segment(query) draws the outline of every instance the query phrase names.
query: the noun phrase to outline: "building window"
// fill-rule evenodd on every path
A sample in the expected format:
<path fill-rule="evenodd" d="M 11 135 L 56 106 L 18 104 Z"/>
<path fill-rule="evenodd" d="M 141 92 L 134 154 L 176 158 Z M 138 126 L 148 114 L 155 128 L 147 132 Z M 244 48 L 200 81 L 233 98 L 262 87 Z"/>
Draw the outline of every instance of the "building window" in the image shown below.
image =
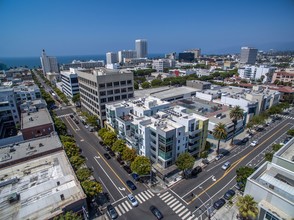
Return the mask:
<path fill-rule="evenodd" d="M 115 96 L 115 100 L 120 100 L 120 96 Z"/>
<path fill-rule="evenodd" d="M 105 109 L 105 105 L 101 105 L 101 110 L 104 110 Z"/>
<path fill-rule="evenodd" d="M 115 89 L 114 92 L 115 94 L 119 94 L 120 93 L 120 89 Z"/>
<path fill-rule="evenodd" d="M 107 88 L 112 87 L 112 82 L 108 83 L 107 84 Z"/>
<path fill-rule="evenodd" d="M 122 95 L 122 99 L 126 99 L 127 97 L 127 95 Z"/>
<path fill-rule="evenodd" d="M 108 100 L 108 102 L 112 102 L 113 101 L 113 97 L 109 97 Z"/>
<path fill-rule="evenodd" d="M 100 96 L 105 96 L 106 94 L 106 92 L 105 91 L 101 91 L 100 94 Z"/>
<path fill-rule="evenodd" d="M 112 95 L 113 94 L 113 90 L 109 90 L 108 92 L 107 90 L 107 95 Z"/>
<path fill-rule="evenodd" d="M 133 91 L 133 88 L 132 87 L 128 87 L 128 91 Z"/>
<path fill-rule="evenodd" d="M 105 103 L 106 102 L 106 98 L 102 98 L 101 101 L 101 103 Z"/>
<path fill-rule="evenodd" d="M 120 84 L 122 85 L 126 85 L 126 81 L 121 81 Z"/>
<path fill-rule="evenodd" d="M 132 84 L 132 80 L 127 80 L 127 84 L 129 85 Z"/>
<path fill-rule="evenodd" d="M 128 98 L 132 98 L 133 96 L 133 94 L 129 94 L 128 97 Z"/>
<path fill-rule="evenodd" d="M 119 86 L 119 82 L 114 82 L 114 86 Z"/>
<path fill-rule="evenodd" d="M 125 93 L 127 91 L 126 88 L 122 88 L 121 91 L 121 93 Z"/>
<path fill-rule="evenodd" d="M 103 83 L 104 84 L 99 84 L 99 88 L 105 88 L 105 84 Z"/>

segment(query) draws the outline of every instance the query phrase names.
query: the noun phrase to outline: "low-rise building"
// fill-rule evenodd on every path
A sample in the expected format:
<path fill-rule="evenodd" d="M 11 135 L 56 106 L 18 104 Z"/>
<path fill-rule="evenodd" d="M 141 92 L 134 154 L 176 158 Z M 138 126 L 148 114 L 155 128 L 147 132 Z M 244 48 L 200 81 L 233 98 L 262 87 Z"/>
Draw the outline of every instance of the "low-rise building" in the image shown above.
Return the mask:
<path fill-rule="evenodd" d="M 202 90 L 211 89 L 211 84 L 212 83 L 198 80 L 187 80 L 186 83 L 187 86 L 190 87 Z"/>
<path fill-rule="evenodd" d="M 272 81 L 270 82 L 274 83 L 277 80 L 284 83 L 291 83 L 293 86 L 294 80 L 294 70 L 288 69 L 284 71 L 278 71 L 273 74 Z"/>
<path fill-rule="evenodd" d="M 75 60 L 71 62 L 73 63 L 65 64 L 61 65 L 61 69 L 64 70 L 69 70 L 71 68 L 77 68 L 88 69 L 92 69 L 100 67 L 104 67 L 105 63 L 104 60 L 99 60 L 95 61 L 93 60 L 87 61 L 83 61 Z"/>
<path fill-rule="evenodd" d="M 36 85 L 32 85 L 28 86 L 24 85 L 21 85 L 13 87 L 17 104 L 18 105 L 22 104 L 21 103 L 33 100 L 40 99 L 41 97 L 41 93 L 39 87 Z"/>
<path fill-rule="evenodd" d="M 246 66 L 240 67 L 238 70 L 239 76 L 244 79 L 258 80 L 262 80 L 263 83 L 267 82 L 267 83 L 272 81 L 273 74 L 276 68 L 263 65 L 259 66 L 252 66 L 248 65 Z"/>
<path fill-rule="evenodd" d="M 167 68 L 171 68 L 175 67 L 176 62 L 174 61 L 176 60 L 170 59 L 160 59 L 156 60 L 153 60 L 152 63 L 152 69 L 154 69 L 158 72 L 162 72 Z"/>

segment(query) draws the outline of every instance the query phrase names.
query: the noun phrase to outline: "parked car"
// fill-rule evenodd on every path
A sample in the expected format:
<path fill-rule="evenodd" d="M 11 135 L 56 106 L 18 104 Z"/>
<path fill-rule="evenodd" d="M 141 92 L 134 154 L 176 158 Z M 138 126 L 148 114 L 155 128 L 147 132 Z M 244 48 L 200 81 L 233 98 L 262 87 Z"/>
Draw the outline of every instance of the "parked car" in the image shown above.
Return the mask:
<path fill-rule="evenodd" d="M 251 142 L 250 146 L 254 147 L 258 145 L 258 141 L 256 140 L 252 142 Z"/>
<path fill-rule="evenodd" d="M 131 175 L 135 181 L 138 181 L 139 179 L 140 178 L 138 174 L 134 173 L 131 174 Z"/>
<path fill-rule="evenodd" d="M 111 150 L 108 151 L 108 152 L 111 157 L 115 157 L 115 153 Z"/>
<path fill-rule="evenodd" d="M 249 140 L 249 139 L 250 138 L 246 137 L 242 139 L 242 141 L 245 145 Z"/>
<path fill-rule="evenodd" d="M 229 190 L 224 194 L 224 198 L 227 200 L 231 199 L 235 194 L 235 191 L 231 189 Z"/>
<path fill-rule="evenodd" d="M 105 148 L 106 151 L 111 151 L 111 148 L 107 146 Z"/>
<path fill-rule="evenodd" d="M 202 172 L 202 168 L 199 166 L 197 166 L 192 170 L 191 175 L 191 176 L 195 176 Z"/>
<path fill-rule="evenodd" d="M 209 163 L 208 159 L 204 159 L 203 158 L 202 163 L 208 165 Z"/>
<path fill-rule="evenodd" d="M 218 154 L 215 158 L 215 160 L 221 160 L 219 159 L 223 158 L 224 155 L 222 154 Z"/>
<path fill-rule="evenodd" d="M 132 172 L 131 168 L 129 166 L 125 165 L 124 164 L 123 168 L 127 173 L 131 174 Z"/>
<path fill-rule="evenodd" d="M 104 157 L 109 160 L 110 158 L 111 160 L 111 157 L 108 153 L 104 153 Z"/>
<path fill-rule="evenodd" d="M 220 198 L 222 199 L 217 200 L 213 205 L 214 208 L 218 210 L 219 209 L 226 203 L 224 199 Z"/>
<path fill-rule="evenodd" d="M 158 220 L 162 219 L 163 217 L 162 213 L 159 211 L 159 209 L 152 205 L 153 206 L 150 206 L 149 210 L 150 208 L 150 210 L 155 216 Z"/>
<path fill-rule="evenodd" d="M 231 165 L 229 161 L 225 162 L 225 164 L 223 164 L 222 168 L 223 170 L 227 170 L 230 166 Z"/>
<path fill-rule="evenodd" d="M 105 146 L 104 142 L 103 141 L 99 141 L 99 143 L 101 146 Z"/>
<path fill-rule="evenodd" d="M 74 118 L 74 115 L 72 114 L 70 114 L 70 118 Z"/>
<path fill-rule="evenodd" d="M 244 191 L 244 187 L 245 187 L 243 183 L 241 182 L 237 182 L 235 186 L 235 188 L 239 190 L 240 191 Z"/>
<path fill-rule="evenodd" d="M 124 165 L 124 162 L 121 157 L 117 157 L 117 159 L 116 159 L 119 163 L 120 165 Z"/>
<path fill-rule="evenodd" d="M 118 216 L 118 214 L 114 207 L 110 204 L 110 205 L 107 206 L 107 210 L 108 214 L 111 218 L 112 219 L 116 219 Z"/>
<path fill-rule="evenodd" d="M 133 207 L 134 207 L 138 206 L 138 202 L 135 197 L 131 194 L 127 195 L 128 200 L 130 201 Z"/>
<path fill-rule="evenodd" d="M 128 180 L 127 179 L 126 183 L 128 187 L 132 190 L 136 190 L 138 188 L 136 186 L 132 181 Z"/>
<path fill-rule="evenodd" d="M 257 132 L 261 132 L 265 129 L 263 127 L 259 127 L 255 129 Z"/>

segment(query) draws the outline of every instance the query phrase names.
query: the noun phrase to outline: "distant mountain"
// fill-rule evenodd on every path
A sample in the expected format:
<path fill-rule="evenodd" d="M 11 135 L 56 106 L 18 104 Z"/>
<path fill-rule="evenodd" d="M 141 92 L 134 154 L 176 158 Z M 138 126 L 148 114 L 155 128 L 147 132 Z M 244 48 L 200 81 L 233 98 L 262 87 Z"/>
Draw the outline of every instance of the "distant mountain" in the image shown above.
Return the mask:
<path fill-rule="evenodd" d="M 237 47 L 237 45 L 225 48 L 216 49 L 214 50 L 204 51 L 204 54 L 225 54 L 240 53 L 240 50 L 242 46 L 248 46 L 257 48 L 258 50 L 269 51 L 270 49 L 274 49 L 276 51 L 285 51 L 294 50 L 294 41 L 292 42 L 274 42 L 257 44 L 239 45 Z"/>

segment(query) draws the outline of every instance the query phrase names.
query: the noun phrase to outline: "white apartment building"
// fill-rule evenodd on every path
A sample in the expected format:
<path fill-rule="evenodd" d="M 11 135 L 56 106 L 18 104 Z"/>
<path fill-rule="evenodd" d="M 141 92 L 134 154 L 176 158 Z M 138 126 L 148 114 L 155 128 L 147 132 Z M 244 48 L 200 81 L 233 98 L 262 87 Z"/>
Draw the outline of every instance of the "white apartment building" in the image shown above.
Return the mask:
<path fill-rule="evenodd" d="M 196 154 L 200 152 L 204 149 L 206 141 L 208 124 L 208 119 L 199 115 L 186 113 L 186 109 L 179 106 L 169 108 L 170 103 L 166 102 L 161 103 L 158 99 L 148 97 L 147 100 L 141 99 L 130 102 L 126 102 L 114 105 L 107 105 L 107 124 L 116 126 L 120 137 L 126 140 L 128 146 L 137 150 L 138 154 L 149 157 L 154 164 L 154 166 L 160 169 L 165 169 L 173 165 L 180 154 L 184 152 L 189 152 L 192 154 Z M 157 105 L 152 107 L 145 111 L 145 104 L 152 103 Z M 151 114 L 150 117 L 146 115 Z"/>
<path fill-rule="evenodd" d="M 125 100 L 134 97 L 133 74 L 132 72 L 125 72 L 117 70 L 111 70 L 103 68 L 92 70 L 76 70 L 78 77 L 79 86 L 80 94 L 80 98 L 82 107 L 91 113 L 98 116 L 99 120 L 99 125 L 103 128 L 103 122 L 106 118 L 106 103 L 110 103 L 116 101 Z"/>
<path fill-rule="evenodd" d="M 44 49 L 43 48 L 42 54 L 40 58 L 43 72 L 43 73 L 45 76 L 47 72 L 53 72 L 58 73 L 59 71 L 57 59 L 56 57 L 51 57 L 47 56 Z"/>
<path fill-rule="evenodd" d="M 61 72 L 62 90 L 64 94 L 68 97 L 73 98 L 73 96 L 79 93 L 78 75 L 77 74 L 75 69 L 71 68 L 70 69 L 69 71 L 61 71 Z"/>
<path fill-rule="evenodd" d="M 259 79 L 263 78 L 263 83 L 272 81 L 272 77 L 275 70 L 275 69 L 276 68 L 263 65 L 259 66 L 252 66 L 248 65 L 238 69 L 239 76 L 244 79 L 258 80 Z"/>
<path fill-rule="evenodd" d="M 152 63 L 152 69 L 156 69 L 158 73 L 159 72 L 163 72 L 165 68 L 171 68 L 175 67 L 176 61 L 171 59 L 159 59 L 157 60 L 153 60 Z"/>
<path fill-rule="evenodd" d="M 254 48 L 247 47 L 243 47 L 241 48 L 240 63 L 243 64 L 249 64 L 253 65 L 255 64 L 258 50 Z"/>
<path fill-rule="evenodd" d="M 90 69 L 100 67 L 104 67 L 105 63 L 104 60 L 99 60 L 95 61 L 93 60 L 87 61 L 83 61 L 75 60 L 73 61 L 71 62 L 73 63 L 63 64 L 61 67 L 62 70 L 69 70 L 71 68 L 79 68 Z"/>
<path fill-rule="evenodd" d="M 118 54 L 114 52 L 107 52 L 106 55 L 106 64 L 111 64 L 118 63 Z"/>
<path fill-rule="evenodd" d="M 135 41 L 135 46 L 137 54 L 137 58 L 146 58 L 148 54 L 147 40 L 143 39 L 138 39 L 136 40 Z"/>
<path fill-rule="evenodd" d="M 25 85 L 18 85 L 20 86 L 13 87 L 14 92 L 16 101 L 18 105 L 25 102 L 34 100 L 42 98 L 41 97 L 41 93 L 39 87 L 36 85 L 27 86 Z"/>
<path fill-rule="evenodd" d="M 259 212 L 258 220 L 277 220 L 292 219 L 294 215 L 294 160 L 293 156 L 294 148 L 294 139 L 291 140 L 278 151 L 274 154 L 272 162 L 266 162 L 259 167 L 250 177 L 248 177 L 244 193 L 244 195 L 248 194 L 251 195 L 258 204 Z"/>
<path fill-rule="evenodd" d="M 123 51 L 118 51 L 118 62 L 120 63 L 124 63 L 125 61 L 125 59 L 136 58 L 137 58 L 137 51 L 135 50 L 121 50 Z"/>

